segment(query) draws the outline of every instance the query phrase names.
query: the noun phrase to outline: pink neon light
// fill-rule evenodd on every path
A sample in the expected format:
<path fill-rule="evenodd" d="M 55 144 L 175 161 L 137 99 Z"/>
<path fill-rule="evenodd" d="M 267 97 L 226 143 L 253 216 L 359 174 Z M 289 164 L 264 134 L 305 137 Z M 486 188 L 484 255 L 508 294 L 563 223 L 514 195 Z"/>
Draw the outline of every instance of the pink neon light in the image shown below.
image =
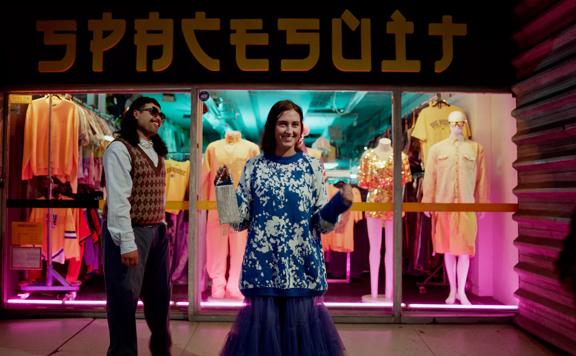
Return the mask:
<path fill-rule="evenodd" d="M 408 308 L 417 309 L 442 309 L 465 310 L 508 310 L 513 311 L 518 310 L 518 306 L 514 305 L 469 305 L 451 304 L 453 305 L 445 304 L 408 304 Z"/>
<path fill-rule="evenodd" d="M 518 306 L 514 305 L 465 305 L 455 304 L 451 305 L 443 304 L 409 304 L 401 303 L 401 307 L 413 309 L 433 309 L 456 310 L 505 310 L 514 311 L 518 310 Z M 8 299 L 6 304 L 33 305 L 72 305 L 95 306 L 105 306 L 107 301 L 89 300 L 46 300 L 24 299 Z M 349 308 L 356 309 L 379 307 L 391 307 L 394 305 L 390 302 L 360 303 L 347 302 L 325 302 L 324 305 L 329 308 Z M 213 308 L 220 307 L 241 307 L 247 304 L 240 301 L 224 301 L 220 302 L 210 301 L 200 303 L 201 307 Z M 171 300 L 170 305 L 175 305 L 181 307 L 188 307 L 189 302 L 183 301 L 175 302 Z M 142 301 L 138 301 L 139 306 L 143 305 Z"/>
<path fill-rule="evenodd" d="M 356 308 L 363 308 L 384 307 L 392 307 L 394 303 L 390 302 L 383 302 L 365 303 L 343 302 L 324 302 L 324 305 L 329 308 L 331 307 L 335 307 L 335 308 L 339 307 Z"/>
<path fill-rule="evenodd" d="M 329 308 L 332 307 L 364 308 L 385 307 L 392 307 L 393 303 L 389 302 L 361 303 L 346 302 L 324 302 L 324 305 Z M 216 307 L 241 307 L 247 304 L 243 302 L 230 302 L 224 301 L 220 302 L 214 301 L 207 302 L 200 302 L 201 307 L 213 308 Z M 189 304 L 185 302 L 182 302 L 182 306 Z M 406 306 L 403 302 L 401 305 L 404 307 Z"/>
<path fill-rule="evenodd" d="M 36 300 L 16 299 L 10 299 L 6 301 L 9 304 L 19 304 L 40 305 L 62 305 L 66 302 L 59 300 Z"/>
<path fill-rule="evenodd" d="M 105 306 L 107 301 L 97 300 L 46 300 L 24 299 L 8 299 L 7 302 L 9 304 L 34 305 L 73 305 L 96 306 Z M 138 301 L 138 306 L 143 306 L 142 301 Z M 173 305 L 176 303 L 172 300 L 169 305 Z"/>
<path fill-rule="evenodd" d="M 247 304 L 241 301 L 211 301 L 209 302 L 200 302 L 200 306 L 203 307 L 242 307 L 246 305 Z M 184 303 L 189 304 L 186 302 L 182 302 Z"/>
<path fill-rule="evenodd" d="M 101 301 L 81 300 L 77 300 L 79 301 L 73 300 L 69 300 L 71 301 L 65 301 L 65 304 L 70 305 L 78 305 L 97 306 L 104 306 L 106 305 L 106 301 Z"/>

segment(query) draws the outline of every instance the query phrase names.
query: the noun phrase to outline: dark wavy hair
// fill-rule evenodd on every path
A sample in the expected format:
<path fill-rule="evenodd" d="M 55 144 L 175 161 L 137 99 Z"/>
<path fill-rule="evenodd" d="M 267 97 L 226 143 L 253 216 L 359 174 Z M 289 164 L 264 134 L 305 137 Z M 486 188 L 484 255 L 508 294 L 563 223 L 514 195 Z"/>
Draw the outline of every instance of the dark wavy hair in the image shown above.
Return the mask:
<path fill-rule="evenodd" d="M 261 148 L 264 153 L 271 155 L 275 154 L 276 145 L 275 130 L 276 123 L 283 112 L 293 110 L 299 114 L 301 127 L 303 131 L 303 113 L 301 107 L 292 101 L 290 100 L 282 100 L 273 105 L 268 114 L 261 140 Z M 295 151 L 302 151 L 296 144 Z"/>
<path fill-rule="evenodd" d="M 136 147 L 140 141 L 137 130 L 137 122 L 134 116 L 134 111 L 139 110 L 147 104 L 152 103 L 160 108 L 160 105 L 156 99 L 149 97 L 141 96 L 134 100 L 127 111 L 123 115 L 118 133 L 120 137 L 129 142 L 132 146 Z M 153 147 L 157 154 L 162 157 L 166 156 L 168 152 L 166 145 L 159 135 L 156 134 L 151 137 L 153 143 Z"/>

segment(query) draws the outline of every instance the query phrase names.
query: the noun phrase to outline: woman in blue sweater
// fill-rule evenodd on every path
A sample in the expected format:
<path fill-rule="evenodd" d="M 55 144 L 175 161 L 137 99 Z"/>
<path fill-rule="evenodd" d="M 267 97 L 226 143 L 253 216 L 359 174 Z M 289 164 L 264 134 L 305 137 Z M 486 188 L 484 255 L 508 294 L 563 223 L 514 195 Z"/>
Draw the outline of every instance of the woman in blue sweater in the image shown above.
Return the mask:
<path fill-rule="evenodd" d="M 301 152 L 299 148 L 303 125 L 302 109 L 291 101 L 285 100 L 275 103 L 268 114 L 261 143 L 263 154 L 249 160 L 246 164 L 237 189 L 237 197 L 241 218 L 241 222 L 232 226 L 237 230 L 248 229 L 248 241 L 243 261 L 240 285 L 241 291 L 246 298 L 247 306 L 240 311 L 223 348 L 221 355 L 248 355 L 252 356 L 289 355 L 344 355 L 344 347 L 330 316 L 320 299 L 327 289 L 326 273 L 322 251 L 320 234 L 331 231 L 338 220 L 338 216 L 350 207 L 353 197 L 351 188 L 348 184 L 328 202 L 324 180 L 324 170 L 320 161 Z M 228 178 L 229 174 L 225 166 L 216 174 L 216 180 Z"/>

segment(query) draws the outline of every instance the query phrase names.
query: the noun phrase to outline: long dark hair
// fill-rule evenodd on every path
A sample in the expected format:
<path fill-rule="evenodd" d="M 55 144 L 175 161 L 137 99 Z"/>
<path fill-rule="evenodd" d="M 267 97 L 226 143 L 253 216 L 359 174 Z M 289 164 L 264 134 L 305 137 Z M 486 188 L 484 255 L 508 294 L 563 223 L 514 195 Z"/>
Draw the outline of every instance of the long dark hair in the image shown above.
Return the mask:
<path fill-rule="evenodd" d="M 273 105 L 268 114 L 261 140 L 261 148 L 264 153 L 273 155 L 275 153 L 276 143 L 275 132 L 276 122 L 283 112 L 293 110 L 297 112 L 300 116 L 301 134 L 302 136 L 303 126 L 303 113 L 300 106 L 290 100 L 282 100 Z M 301 151 L 300 147 L 296 144 L 295 151 Z"/>
<path fill-rule="evenodd" d="M 119 133 L 120 137 L 129 142 L 132 146 L 136 147 L 140 141 L 137 130 L 137 122 L 134 116 L 134 110 L 140 110 L 145 104 L 151 103 L 159 107 L 161 107 L 156 99 L 149 97 L 142 96 L 134 100 L 127 111 L 124 114 L 121 121 Z M 151 137 L 153 143 L 153 147 L 157 154 L 162 157 L 166 156 L 168 152 L 166 145 L 158 134 L 156 134 Z"/>

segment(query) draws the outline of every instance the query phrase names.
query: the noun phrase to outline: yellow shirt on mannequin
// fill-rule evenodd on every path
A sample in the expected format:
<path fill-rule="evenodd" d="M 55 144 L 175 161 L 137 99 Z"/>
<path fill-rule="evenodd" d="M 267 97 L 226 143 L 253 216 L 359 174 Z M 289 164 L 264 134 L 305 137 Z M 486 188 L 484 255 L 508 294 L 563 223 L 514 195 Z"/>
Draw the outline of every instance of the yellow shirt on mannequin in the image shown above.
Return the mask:
<path fill-rule="evenodd" d="M 225 138 L 212 142 L 207 146 L 203 162 L 202 175 L 203 176 L 200 195 L 202 200 L 215 200 L 215 190 L 213 185 L 213 181 L 217 171 L 221 166 L 226 165 L 229 171 L 235 187 L 239 182 L 245 163 L 251 158 L 257 156 L 260 152 L 258 145 L 242 138 L 240 132 L 235 131 L 227 133 Z"/>
<path fill-rule="evenodd" d="M 460 141 L 451 137 L 434 145 L 430 149 L 423 182 L 423 203 L 485 203 L 489 201 L 485 164 L 484 149 L 479 143 L 466 139 Z M 474 212 L 438 212 L 433 215 L 433 237 L 434 251 L 438 253 L 451 253 L 455 255 L 475 256 L 475 242 L 477 230 L 476 216 Z"/>
<path fill-rule="evenodd" d="M 464 112 L 463 108 L 453 105 L 447 105 L 443 105 L 433 106 L 431 105 L 421 110 L 418 116 L 413 130 L 411 136 L 416 138 L 420 141 L 421 149 L 421 156 L 423 164 L 426 165 L 429 148 L 436 143 L 448 138 L 450 134 L 448 119 L 449 114 L 454 111 L 459 111 Z M 471 138 L 471 131 L 468 122 L 466 122 L 463 133 L 465 138 Z"/>

